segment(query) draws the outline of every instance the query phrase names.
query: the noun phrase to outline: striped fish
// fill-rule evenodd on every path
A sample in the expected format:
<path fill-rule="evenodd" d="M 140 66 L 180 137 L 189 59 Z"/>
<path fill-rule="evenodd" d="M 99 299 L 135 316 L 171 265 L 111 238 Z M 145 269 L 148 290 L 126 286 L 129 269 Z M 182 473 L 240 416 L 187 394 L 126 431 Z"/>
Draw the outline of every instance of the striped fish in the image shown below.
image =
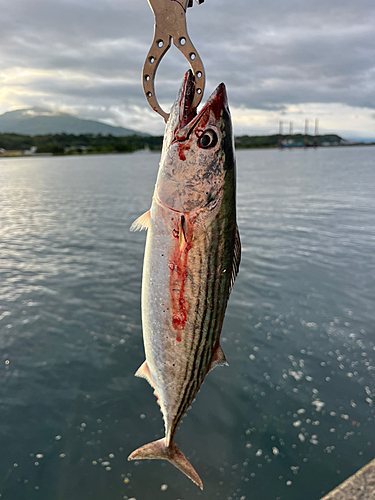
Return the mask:
<path fill-rule="evenodd" d="M 146 379 L 153 388 L 161 408 L 165 426 L 165 438 L 140 447 L 129 456 L 128 460 L 151 459 L 166 459 L 188 476 L 193 482 L 203 489 L 202 481 L 190 463 L 174 442 L 175 435 L 182 418 L 192 403 L 207 373 L 216 366 L 227 364 L 219 340 L 228 299 L 239 267 L 241 249 L 236 221 L 234 144 L 231 121 L 224 84 L 219 85 L 198 115 L 190 109 L 195 90 L 194 76 L 187 72 L 167 123 L 160 166 L 152 202 L 151 209 L 133 223 L 131 230 L 148 229 L 144 260 L 142 288 L 142 320 L 146 360 L 134 375 Z"/>

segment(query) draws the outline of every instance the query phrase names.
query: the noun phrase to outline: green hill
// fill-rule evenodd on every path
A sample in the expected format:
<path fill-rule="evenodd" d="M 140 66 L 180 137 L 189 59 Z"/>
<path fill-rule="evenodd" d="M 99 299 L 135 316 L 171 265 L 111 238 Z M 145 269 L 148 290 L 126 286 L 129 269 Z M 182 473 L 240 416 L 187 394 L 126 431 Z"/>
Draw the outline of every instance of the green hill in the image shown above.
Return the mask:
<path fill-rule="evenodd" d="M 12 133 L 35 136 L 35 135 L 54 134 L 98 134 L 118 136 L 138 135 L 143 136 L 147 136 L 147 134 L 121 127 L 115 127 L 104 123 L 91 120 L 86 120 L 78 118 L 69 114 L 36 107 L 35 107 L 30 109 L 23 109 L 4 113 L 0 118 L 0 133 Z"/>

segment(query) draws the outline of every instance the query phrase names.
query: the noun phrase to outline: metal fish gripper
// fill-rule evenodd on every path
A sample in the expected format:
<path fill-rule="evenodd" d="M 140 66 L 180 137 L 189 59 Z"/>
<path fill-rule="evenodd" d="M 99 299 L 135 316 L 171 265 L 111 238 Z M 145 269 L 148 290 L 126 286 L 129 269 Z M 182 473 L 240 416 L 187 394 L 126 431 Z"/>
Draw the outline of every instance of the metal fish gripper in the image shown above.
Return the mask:
<path fill-rule="evenodd" d="M 195 79 L 195 93 L 191 106 L 191 110 L 196 109 L 202 100 L 205 84 L 205 73 L 202 61 L 198 53 L 190 39 L 187 31 L 186 18 L 186 9 L 193 6 L 193 0 L 148 0 L 151 8 L 155 16 L 154 38 L 143 67 L 143 87 L 145 95 L 151 107 L 164 118 L 166 123 L 170 115 L 164 111 L 159 104 L 155 94 L 154 82 L 157 69 L 163 57 L 171 46 L 171 41 L 185 57 L 189 64 L 193 72 Z M 196 0 L 199 5 L 205 0 Z"/>

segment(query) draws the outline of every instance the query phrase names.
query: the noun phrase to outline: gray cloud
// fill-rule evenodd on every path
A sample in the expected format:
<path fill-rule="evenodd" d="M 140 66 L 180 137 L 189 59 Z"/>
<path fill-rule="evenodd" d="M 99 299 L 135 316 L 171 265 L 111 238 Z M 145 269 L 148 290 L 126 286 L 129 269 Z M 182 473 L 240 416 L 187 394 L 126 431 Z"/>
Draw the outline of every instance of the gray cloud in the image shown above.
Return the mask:
<path fill-rule="evenodd" d="M 348 106 L 375 109 L 375 8 L 373 0 L 343 0 L 302 2 L 296 0 L 253 2 L 239 0 L 235 2 L 207 0 L 203 5 L 188 10 L 189 33 L 204 62 L 207 75 L 207 96 L 221 80 L 227 84 L 231 106 L 282 112 L 287 106 L 311 103 L 340 103 Z M 10 73 L 16 68 L 35 69 L 39 72 L 22 80 L 3 80 L 3 85 L 23 87 L 24 92 L 17 98 L 26 106 L 46 103 L 75 109 L 83 116 L 128 126 L 140 126 L 151 131 L 162 131 L 163 122 L 147 108 L 140 81 L 141 68 L 153 36 L 153 16 L 146 0 L 12 0 L 2 0 L 0 4 L 2 14 L 0 68 L 3 73 Z M 159 68 L 156 89 L 159 100 L 167 107 L 173 100 L 187 65 L 178 50 L 172 49 Z"/>

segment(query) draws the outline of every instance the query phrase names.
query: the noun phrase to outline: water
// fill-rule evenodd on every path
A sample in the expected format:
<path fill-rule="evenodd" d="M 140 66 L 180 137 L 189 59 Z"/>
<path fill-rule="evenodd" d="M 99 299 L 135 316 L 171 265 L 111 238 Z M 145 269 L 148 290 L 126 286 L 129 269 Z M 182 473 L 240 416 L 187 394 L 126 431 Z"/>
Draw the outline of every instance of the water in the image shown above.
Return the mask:
<path fill-rule="evenodd" d="M 375 339 L 374 335 L 375 269 L 375 152 L 373 147 L 283 151 L 238 151 L 238 218 L 243 248 L 241 269 L 231 297 L 222 334 L 222 345 L 231 367 L 216 368 L 208 377 L 177 435 L 177 443 L 191 460 L 205 484 L 203 493 L 167 462 L 126 462 L 127 455 L 139 446 L 163 435 L 161 414 L 148 383 L 132 376 L 144 359 L 140 319 L 140 289 L 144 234 L 128 233 L 131 222 L 149 208 L 159 155 L 141 152 L 133 155 L 10 159 L 0 161 L 0 332 L 1 366 L 0 403 L 0 499 L 21 500 L 109 500 L 116 499 L 159 500 L 219 499 L 316 500 L 374 457 Z"/>

